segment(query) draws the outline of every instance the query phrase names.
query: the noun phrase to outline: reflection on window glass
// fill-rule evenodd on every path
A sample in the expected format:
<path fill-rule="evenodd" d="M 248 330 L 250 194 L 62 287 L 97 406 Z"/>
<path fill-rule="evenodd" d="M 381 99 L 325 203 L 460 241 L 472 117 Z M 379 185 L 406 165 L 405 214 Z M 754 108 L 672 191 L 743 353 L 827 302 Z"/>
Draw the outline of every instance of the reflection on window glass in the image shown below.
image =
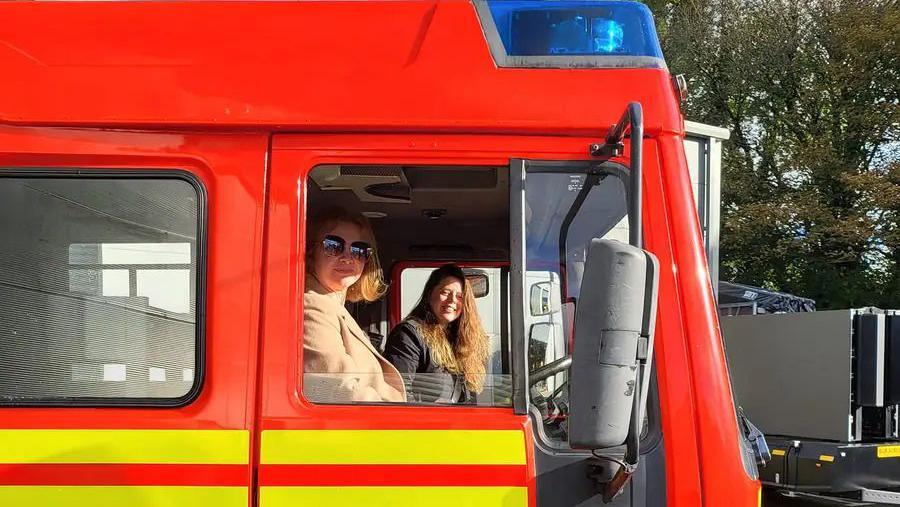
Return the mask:
<path fill-rule="evenodd" d="M 530 311 L 525 320 L 529 343 L 529 367 L 533 371 L 571 354 L 575 309 L 580 291 L 587 249 L 592 238 L 613 239 L 628 243 L 627 199 L 625 182 L 615 173 L 589 180 L 585 174 L 566 173 L 563 167 L 557 173 L 528 173 L 525 179 L 526 193 L 526 289 Z M 553 440 L 564 443 L 567 439 L 568 389 L 566 371 L 562 371 L 530 387 L 532 401 L 542 415 L 545 433 Z M 577 197 L 581 194 L 584 198 L 579 207 Z"/>
<path fill-rule="evenodd" d="M 461 401 L 451 401 L 449 395 L 453 387 L 447 384 L 446 373 L 415 373 L 400 375 L 407 394 L 407 404 L 422 405 L 472 406 L 485 407 L 511 407 L 512 393 L 511 375 L 505 374 L 485 374 L 483 392 L 473 394 L 474 398 Z M 343 404 L 359 402 L 337 394 L 346 390 L 344 386 L 357 384 L 374 385 L 384 373 L 329 373 L 325 374 L 315 373 L 304 373 L 304 397 L 312 402 L 326 404 Z"/>
<path fill-rule="evenodd" d="M 526 266 L 529 271 L 549 271 L 559 273 L 564 268 L 566 297 L 577 297 L 580 288 L 587 246 L 593 237 L 628 241 L 628 230 L 625 186 L 622 180 L 613 175 L 607 176 L 593 187 L 571 222 L 566 233 L 564 265 L 561 265 L 559 242 L 562 225 L 584 184 L 586 176 L 582 174 L 550 173 L 529 173 L 526 179 L 526 245 L 527 249 Z"/>
<path fill-rule="evenodd" d="M 99 271 L 102 282 L 102 296 L 117 296 L 121 297 L 130 296 L 130 273 L 128 270 L 114 269 L 104 269 Z"/>
<path fill-rule="evenodd" d="M 94 296 L 143 298 L 135 301 L 143 301 L 147 306 L 175 313 L 190 313 L 191 243 L 106 243 L 102 244 L 74 244 L 69 247 L 69 264 L 79 268 L 70 270 L 70 290 Z M 111 265 L 118 265 L 120 269 L 103 269 Z M 88 265 L 94 269 L 85 269 Z"/>
<path fill-rule="evenodd" d="M 176 270 L 137 270 L 137 296 L 146 297 L 148 306 L 178 313 L 190 313 L 190 286 L 191 272 L 187 269 L 180 269 Z"/>
<path fill-rule="evenodd" d="M 0 401 L 17 402 L 123 399 L 176 399 L 187 395 L 194 383 L 197 338 L 196 315 L 197 244 L 199 203 L 197 192 L 190 183 L 177 179 L 30 178 L 0 177 L 0 229 L 5 231 L 0 241 Z"/>

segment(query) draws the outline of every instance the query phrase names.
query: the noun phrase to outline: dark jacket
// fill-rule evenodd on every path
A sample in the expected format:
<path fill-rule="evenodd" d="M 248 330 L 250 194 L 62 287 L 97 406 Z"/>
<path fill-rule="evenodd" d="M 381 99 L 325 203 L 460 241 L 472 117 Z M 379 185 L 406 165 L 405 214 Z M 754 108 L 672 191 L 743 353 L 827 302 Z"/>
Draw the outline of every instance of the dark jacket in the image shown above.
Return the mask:
<path fill-rule="evenodd" d="M 396 367 L 404 381 L 409 401 L 436 403 L 468 403 L 474 401 L 474 395 L 466 388 L 464 375 L 452 374 L 434 362 L 430 349 L 426 343 L 417 322 L 407 318 L 392 330 L 387 339 L 383 356 Z"/>

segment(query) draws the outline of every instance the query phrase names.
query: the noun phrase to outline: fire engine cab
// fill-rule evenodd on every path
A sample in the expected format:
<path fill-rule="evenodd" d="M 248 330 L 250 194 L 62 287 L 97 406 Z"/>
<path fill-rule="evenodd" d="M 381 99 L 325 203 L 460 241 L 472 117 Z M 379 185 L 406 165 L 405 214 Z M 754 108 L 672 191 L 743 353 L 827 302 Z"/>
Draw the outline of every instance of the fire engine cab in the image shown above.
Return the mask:
<path fill-rule="evenodd" d="M 267 2 L 0 2 L 0 418 L 0 505 L 184 506 L 572 506 L 752 506 L 760 501 L 754 459 L 733 402 L 683 146 L 680 87 L 667 70 L 648 8 L 625 1 L 376 1 Z M 451 404 L 420 399 L 391 403 L 328 403 L 306 396 L 302 356 L 307 218 L 334 205 L 366 215 L 372 224 L 390 291 L 378 302 L 347 306 L 376 349 L 415 303 L 431 270 L 448 261 L 465 268 L 490 343 L 484 390 L 471 403 Z"/>

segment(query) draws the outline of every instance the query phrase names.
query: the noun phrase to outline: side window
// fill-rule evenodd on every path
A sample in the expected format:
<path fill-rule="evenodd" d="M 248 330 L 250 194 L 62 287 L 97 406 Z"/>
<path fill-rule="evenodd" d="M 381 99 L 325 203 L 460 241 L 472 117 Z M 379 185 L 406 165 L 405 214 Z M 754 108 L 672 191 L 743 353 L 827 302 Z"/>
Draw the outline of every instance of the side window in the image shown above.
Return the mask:
<path fill-rule="evenodd" d="M 78 177 L 71 175 L 31 177 L 22 175 L 0 177 L 0 274 L 0 402 L 10 404 L 116 404 L 171 405 L 189 401 L 199 385 L 200 330 L 199 305 L 202 198 L 199 186 L 179 175 Z"/>
<path fill-rule="evenodd" d="M 327 404 L 370 403 L 404 403 L 422 406 L 511 406 L 510 349 L 508 342 L 509 274 L 509 255 L 509 168 L 488 166 L 353 165 L 329 164 L 313 167 L 305 183 L 306 208 L 304 218 L 304 296 L 300 343 L 302 347 L 301 392 L 306 401 Z M 457 262 L 445 287 L 430 292 L 433 297 L 414 320 L 392 329 L 387 307 L 395 321 L 404 319 L 416 305 L 434 268 L 450 260 Z M 377 281 L 389 266 L 412 264 L 384 289 Z M 472 302 L 454 285 L 463 276 L 473 285 Z M 478 316 L 478 320 L 462 317 L 465 311 Z"/>

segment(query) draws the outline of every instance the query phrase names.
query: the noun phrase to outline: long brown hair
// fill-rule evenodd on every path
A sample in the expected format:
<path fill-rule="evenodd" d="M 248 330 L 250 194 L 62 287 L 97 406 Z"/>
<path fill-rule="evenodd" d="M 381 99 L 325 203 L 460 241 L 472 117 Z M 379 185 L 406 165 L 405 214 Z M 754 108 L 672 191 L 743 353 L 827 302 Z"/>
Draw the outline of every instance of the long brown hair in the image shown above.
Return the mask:
<path fill-rule="evenodd" d="M 463 375 L 468 389 L 479 394 L 484 389 L 486 366 L 488 355 L 488 338 L 480 321 L 472 288 L 463 271 L 458 265 L 450 263 L 442 266 L 432 272 L 426 283 L 420 300 L 407 318 L 417 321 L 436 364 L 452 373 Z M 430 304 L 431 295 L 438 287 L 439 283 L 448 277 L 456 279 L 463 285 L 462 310 L 459 317 L 447 325 L 443 325 L 435 315 Z"/>
<path fill-rule="evenodd" d="M 316 249 L 321 248 L 321 243 L 326 232 L 340 223 L 352 224 L 358 227 L 366 240 L 372 247 L 372 255 L 367 259 L 360 277 L 355 283 L 348 288 L 346 298 L 350 302 L 358 302 L 362 301 L 371 302 L 378 300 L 386 293 L 387 289 L 377 253 L 377 247 L 373 231 L 368 220 L 361 214 L 337 207 L 331 207 L 309 219 L 306 240 L 306 256 L 307 270 L 311 272 Z"/>

